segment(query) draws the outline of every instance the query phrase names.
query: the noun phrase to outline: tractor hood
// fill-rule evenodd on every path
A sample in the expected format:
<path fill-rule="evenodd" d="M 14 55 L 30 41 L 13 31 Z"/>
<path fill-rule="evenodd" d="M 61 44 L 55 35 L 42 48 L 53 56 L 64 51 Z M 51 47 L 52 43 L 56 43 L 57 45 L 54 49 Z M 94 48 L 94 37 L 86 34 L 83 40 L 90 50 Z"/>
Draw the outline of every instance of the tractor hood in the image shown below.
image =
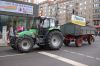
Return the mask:
<path fill-rule="evenodd" d="M 22 37 L 26 35 L 29 36 L 34 36 L 38 34 L 37 29 L 31 29 L 26 31 L 20 32 L 17 34 L 19 37 Z"/>

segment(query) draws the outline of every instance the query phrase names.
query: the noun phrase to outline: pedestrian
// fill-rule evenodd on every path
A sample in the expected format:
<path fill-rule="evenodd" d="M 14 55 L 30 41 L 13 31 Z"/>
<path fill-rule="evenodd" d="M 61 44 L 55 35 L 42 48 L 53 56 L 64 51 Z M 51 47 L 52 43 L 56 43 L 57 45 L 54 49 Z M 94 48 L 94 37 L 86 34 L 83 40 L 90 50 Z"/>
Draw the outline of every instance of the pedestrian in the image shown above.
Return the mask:
<path fill-rule="evenodd" d="M 100 32 L 98 32 L 98 36 L 100 37 Z"/>
<path fill-rule="evenodd" d="M 17 26 L 17 32 L 21 32 L 25 30 L 24 26 Z"/>
<path fill-rule="evenodd" d="M 15 30 L 13 26 L 11 24 L 10 26 L 9 33 L 10 37 L 15 36 Z"/>

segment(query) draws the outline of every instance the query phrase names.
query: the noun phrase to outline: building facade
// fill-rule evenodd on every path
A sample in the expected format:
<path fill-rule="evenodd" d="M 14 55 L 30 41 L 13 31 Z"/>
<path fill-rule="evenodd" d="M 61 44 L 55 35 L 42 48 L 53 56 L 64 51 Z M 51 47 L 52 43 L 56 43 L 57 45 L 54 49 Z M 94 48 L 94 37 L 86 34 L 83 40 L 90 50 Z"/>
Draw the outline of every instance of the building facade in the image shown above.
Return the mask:
<path fill-rule="evenodd" d="M 92 4 L 93 6 L 93 1 L 91 0 L 75 0 L 75 1 L 78 5 L 78 15 L 83 17 L 87 19 L 85 20 L 90 23 L 88 24 L 93 26 L 93 16 L 92 18 L 93 13 L 93 9 Z"/>
<path fill-rule="evenodd" d="M 100 0 L 93 0 L 93 22 L 96 29 L 97 29 L 97 34 L 98 32 L 100 36 Z"/>
<path fill-rule="evenodd" d="M 80 4 L 79 5 L 78 15 L 86 18 L 86 20 L 90 23 L 88 24 L 93 26 L 97 29 L 97 33 L 99 33 L 100 35 L 100 0 L 83 0 L 79 1 L 81 0 L 76 0 L 76 2 Z"/>
<path fill-rule="evenodd" d="M 10 30 L 9 27 L 12 26 L 15 28 L 17 28 L 14 30 L 17 30 L 18 25 L 19 26 L 23 26 L 26 31 L 31 25 L 32 27 L 32 23 L 34 22 L 33 18 L 34 16 L 38 16 L 38 5 L 30 3 L 18 1 L 6 0 L 0 0 L 0 2 L 3 4 L 0 4 L 0 8 L 1 6 L 0 11 L 0 46 L 8 45 L 6 44 L 7 42 L 7 32 Z"/>

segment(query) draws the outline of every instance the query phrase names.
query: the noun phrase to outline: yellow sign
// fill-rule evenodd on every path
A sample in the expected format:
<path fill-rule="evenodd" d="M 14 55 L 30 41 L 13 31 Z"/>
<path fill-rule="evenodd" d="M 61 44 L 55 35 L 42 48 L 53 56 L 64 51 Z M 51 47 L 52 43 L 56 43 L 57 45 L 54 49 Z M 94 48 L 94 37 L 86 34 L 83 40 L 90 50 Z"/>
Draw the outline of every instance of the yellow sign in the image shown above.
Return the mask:
<path fill-rule="evenodd" d="M 82 26 L 86 26 L 86 22 L 85 18 L 74 15 L 72 15 L 72 19 L 71 20 L 73 24 L 76 24 Z"/>

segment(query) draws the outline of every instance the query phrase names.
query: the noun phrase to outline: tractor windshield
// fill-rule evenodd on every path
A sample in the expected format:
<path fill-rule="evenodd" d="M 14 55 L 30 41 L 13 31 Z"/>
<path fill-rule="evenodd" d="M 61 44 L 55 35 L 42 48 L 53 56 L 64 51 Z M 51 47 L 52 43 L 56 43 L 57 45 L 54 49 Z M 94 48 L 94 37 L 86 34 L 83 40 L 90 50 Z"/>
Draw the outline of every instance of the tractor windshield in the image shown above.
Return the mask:
<path fill-rule="evenodd" d="M 34 24 L 35 26 L 39 26 L 43 28 L 46 28 L 55 27 L 55 20 L 51 18 L 35 18 L 37 19 L 33 19 L 35 20 Z"/>
<path fill-rule="evenodd" d="M 51 27 L 50 26 L 50 21 L 47 19 L 45 19 L 42 23 L 42 27 L 45 28 Z"/>
<path fill-rule="evenodd" d="M 50 19 L 44 19 L 42 23 L 42 27 L 44 28 L 53 27 L 55 26 L 55 24 L 54 20 L 49 18 Z"/>

